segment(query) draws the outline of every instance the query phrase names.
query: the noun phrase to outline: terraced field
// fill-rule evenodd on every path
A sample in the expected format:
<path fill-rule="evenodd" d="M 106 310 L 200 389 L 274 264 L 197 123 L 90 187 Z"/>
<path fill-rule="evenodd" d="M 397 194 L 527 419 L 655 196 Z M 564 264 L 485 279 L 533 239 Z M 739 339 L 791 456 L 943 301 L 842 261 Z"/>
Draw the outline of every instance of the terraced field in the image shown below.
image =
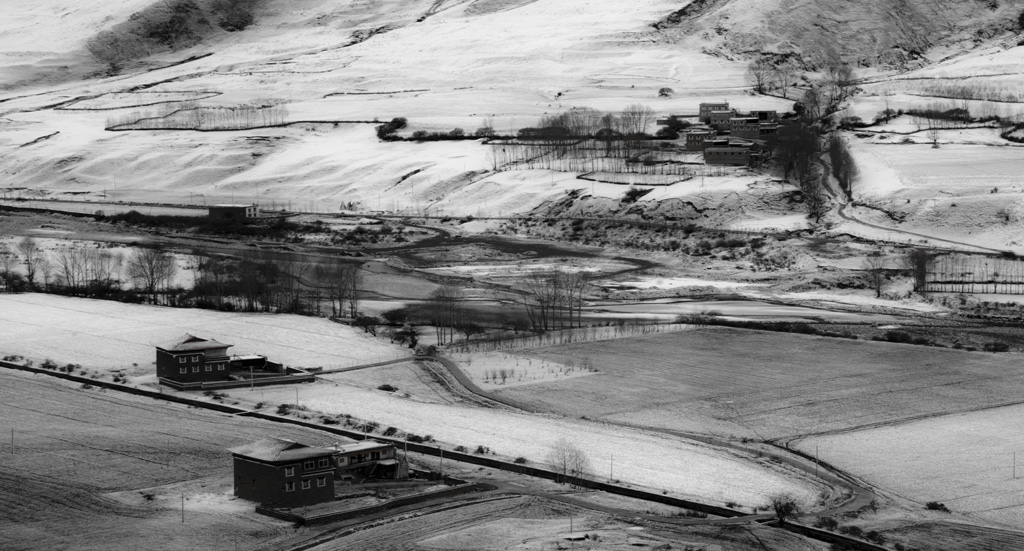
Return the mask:
<path fill-rule="evenodd" d="M 541 348 L 528 353 L 533 357 L 556 362 L 587 360 L 599 373 L 593 376 L 501 390 L 497 393 L 543 411 L 667 429 L 768 439 L 784 439 L 800 435 L 837 431 L 1019 402 L 1024 394 L 1024 375 L 1015 356 L 915 346 L 721 328 L 707 328 L 688 332 Z"/>

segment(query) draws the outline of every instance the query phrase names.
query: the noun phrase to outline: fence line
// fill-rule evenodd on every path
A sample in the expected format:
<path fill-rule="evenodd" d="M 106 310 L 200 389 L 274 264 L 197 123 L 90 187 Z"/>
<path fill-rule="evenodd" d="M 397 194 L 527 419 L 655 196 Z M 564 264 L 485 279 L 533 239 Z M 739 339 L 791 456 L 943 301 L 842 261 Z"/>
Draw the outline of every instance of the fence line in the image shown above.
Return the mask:
<path fill-rule="evenodd" d="M 486 352 L 579 343 L 643 335 L 649 335 L 683 331 L 695 329 L 695 324 L 647 324 L 645 325 L 621 325 L 601 326 L 551 331 L 536 335 L 526 335 L 499 339 L 449 345 L 445 351 L 452 353 L 463 353 Z"/>

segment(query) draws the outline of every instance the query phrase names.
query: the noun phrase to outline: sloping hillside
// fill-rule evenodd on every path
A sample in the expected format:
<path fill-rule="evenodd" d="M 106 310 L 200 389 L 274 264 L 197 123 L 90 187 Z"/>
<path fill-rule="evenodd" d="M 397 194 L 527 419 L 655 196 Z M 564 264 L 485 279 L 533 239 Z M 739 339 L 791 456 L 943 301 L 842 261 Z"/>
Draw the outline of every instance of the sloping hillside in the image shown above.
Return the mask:
<path fill-rule="evenodd" d="M 664 37 L 713 52 L 733 56 L 768 52 L 793 55 L 802 60 L 807 68 L 814 68 L 825 57 L 836 55 L 857 66 L 918 67 L 955 50 L 967 49 L 993 38 L 1014 36 L 1020 32 L 1019 16 L 1024 5 L 1018 0 L 870 0 L 853 2 L 845 0 L 698 0 L 654 24 Z"/>

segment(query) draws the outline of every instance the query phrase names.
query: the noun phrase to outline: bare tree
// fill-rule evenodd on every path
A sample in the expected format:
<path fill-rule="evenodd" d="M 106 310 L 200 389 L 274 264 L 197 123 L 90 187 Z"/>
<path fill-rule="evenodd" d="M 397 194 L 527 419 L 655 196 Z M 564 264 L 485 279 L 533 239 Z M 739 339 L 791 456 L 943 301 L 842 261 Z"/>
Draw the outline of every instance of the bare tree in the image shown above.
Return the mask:
<path fill-rule="evenodd" d="M 759 57 L 751 61 L 748 65 L 745 75 L 747 83 L 753 86 L 754 91 L 758 93 L 765 93 L 770 85 L 774 69 L 772 65 L 767 59 Z"/>
<path fill-rule="evenodd" d="M 26 269 L 26 279 L 30 289 L 35 289 L 37 273 L 40 267 L 40 263 L 44 260 L 44 256 L 36 241 L 30 237 L 25 237 L 17 243 L 16 248 L 21 255 Z"/>
<path fill-rule="evenodd" d="M 556 481 L 563 484 L 568 483 L 574 486 L 581 486 L 581 481 L 591 473 L 591 464 L 585 453 L 576 445 L 564 438 L 560 438 L 554 444 L 547 455 L 547 462 L 556 474 Z"/>
<path fill-rule="evenodd" d="M 885 281 L 885 259 L 880 252 L 876 251 L 869 254 L 862 263 L 862 269 L 867 275 L 870 287 L 876 291 L 876 298 L 880 297 Z"/>
<path fill-rule="evenodd" d="M 621 114 L 620 120 L 623 134 L 636 136 L 644 134 L 653 120 L 654 114 L 653 110 L 647 106 L 640 104 L 633 104 L 626 107 Z"/>
<path fill-rule="evenodd" d="M 4 285 L 5 291 L 11 291 L 16 275 L 13 270 L 18 261 L 18 257 L 10 249 L 6 244 L 0 243 L 0 280 Z"/>
<path fill-rule="evenodd" d="M 453 341 L 456 329 L 462 322 L 461 301 L 464 295 L 461 287 L 450 283 L 442 285 L 431 293 L 428 302 L 428 310 L 431 323 L 435 328 L 438 345 Z"/>
<path fill-rule="evenodd" d="M 927 135 L 929 140 L 932 144 L 932 148 L 939 148 L 939 137 L 940 133 L 938 128 L 931 127 L 927 131 Z"/>
<path fill-rule="evenodd" d="M 781 525 L 785 524 L 786 520 L 795 517 L 799 511 L 799 506 L 795 498 L 789 494 L 774 494 L 769 496 L 770 504 L 778 522 Z"/>
<path fill-rule="evenodd" d="M 935 255 L 924 249 L 912 249 L 903 257 L 903 265 L 906 269 L 910 270 L 914 280 L 913 289 L 916 291 L 922 291 L 926 290 L 927 282 L 927 276 L 931 262 Z"/>
<path fill-rule="evenodd" d="M 358 313 L 359 295 L 362 282 L 362 273 L 358 265 L 337 259 L 332 260 L 319 264 L 313 268 L 313 274 L 319 284 L 325 288 L 331 301 L 333 316 L 347 315 L 354 319 Z"/>
<path fill-rule="evenodd" d="M 58 247 L 53 251 L 54 265 L 56 272 L 56 283 L 63 286 L 72 294 L 79 294 L 86 285 L 88 262 L 86 250 L 72 244 L 67 246 Z"/>
<path fill-rule="evenodd" d="M 822 112 L 824 107 L 825 99 L 817 86 L 812 86 L 805 91 L 800 103 L 804 106 L 804 114 L 806 118 L 812 121 L 816 121 L 822 117 Z"/>
<path fill-rule="evenodd" d="M 783 97 L 787 96 L 789 88 L 793 85 L 796 78 L 796 70 L 790 62 L 784 62 L 772 67 L 771 82 L 780 92 Z"/>
<path fill-rule="evenodd" d="M 815 223 L 820 223 L 821 218 L 828 212 L 828 203 L 827 196 L 824 191 L 827 184 L 828 175 L 823 173 L 819 179 L 813 175 L 809 175 L 801 182 L 801 189 L 805 205 L 809 216 L 814 219 Z"/>
<path fill-rule="evenodd" d="M 127 263 L 127 275 L 134 285 L 150 295 L 152 303 L 156 303 L 157 292 L 167 287 L 176 270 L 175 258 L 171 254 L 156 248 L 144 248 L 136 250 Z"/>

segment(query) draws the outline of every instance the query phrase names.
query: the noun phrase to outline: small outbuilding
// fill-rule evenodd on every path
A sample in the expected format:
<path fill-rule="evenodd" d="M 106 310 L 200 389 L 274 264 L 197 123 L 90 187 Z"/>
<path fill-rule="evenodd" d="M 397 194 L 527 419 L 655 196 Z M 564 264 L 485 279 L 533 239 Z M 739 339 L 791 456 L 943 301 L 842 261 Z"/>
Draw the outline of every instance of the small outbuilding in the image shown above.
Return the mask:
<path fill-rule="evenodd" d="M 330 448 L 312 447 L 286 439 L 268 438 L 249 444 L 229 449 L 233 456 L 234 468 L 234 495 L 267 506 L 282 508 L 291 508 L 307 506 L 334 500 L 334 464 L 333 457 L 337 450 Z"/>
<path fill-rule="evenodd" d="M 220 204 L 211 206 L 208 208 L 208 216 L 211 221 L 230 221 L 259 218 L 260 214 L 260 209 L 256 204 L 249 205 Z"/>

